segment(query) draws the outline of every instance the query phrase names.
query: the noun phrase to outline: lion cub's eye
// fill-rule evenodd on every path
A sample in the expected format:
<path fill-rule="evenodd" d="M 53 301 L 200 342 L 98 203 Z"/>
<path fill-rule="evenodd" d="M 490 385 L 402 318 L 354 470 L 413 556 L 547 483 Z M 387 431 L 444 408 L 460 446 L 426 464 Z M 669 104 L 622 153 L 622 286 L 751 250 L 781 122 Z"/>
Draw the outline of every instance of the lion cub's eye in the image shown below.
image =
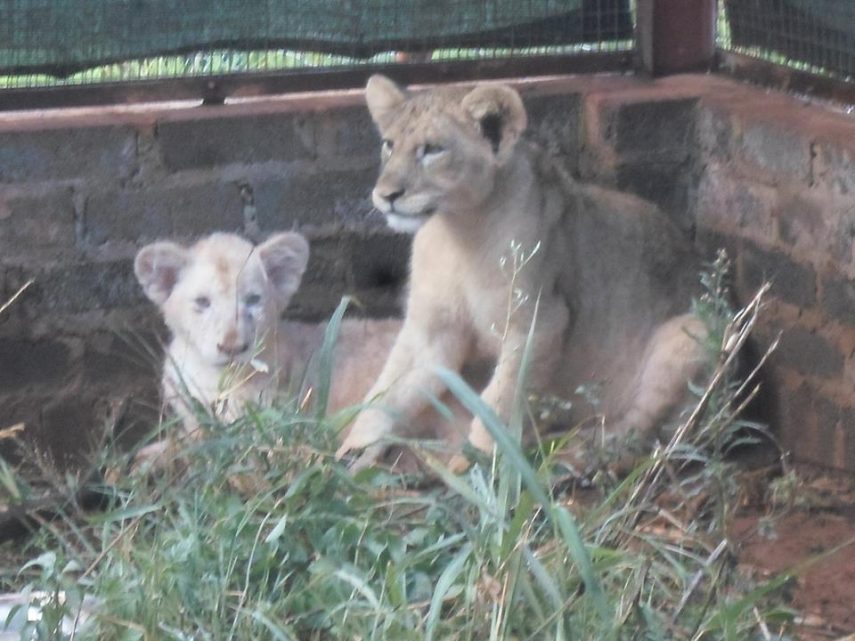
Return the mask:
<path fill-rule="evenodd" d="M 381 149 L 381 153 L 384 157 L 390 155 L 394 145 L 393 141 L 389 139 L 383 139 Z"/>
<path fill-rule="evenodd" d="M 195 297 L 194 302 L 195 306 L 200 310 L 206 309 L 210 306 L 211 302 L 209 298 L 205 296 L 200 296 L 196 298 Z"/>
<path fill-rule="evenodd" d="M 245 305 L 250 306 L 254 306 L 258 305 L 261 301 L 261 295 L 253 293 L 246 296 L 244 300 Z"/>
<path fill-rule="evenodd" d="M 433 143 L 426 143 L 417 148 L 417 158 L 429 162 L 445 152 L 446 150 L 443 146 Z"/>

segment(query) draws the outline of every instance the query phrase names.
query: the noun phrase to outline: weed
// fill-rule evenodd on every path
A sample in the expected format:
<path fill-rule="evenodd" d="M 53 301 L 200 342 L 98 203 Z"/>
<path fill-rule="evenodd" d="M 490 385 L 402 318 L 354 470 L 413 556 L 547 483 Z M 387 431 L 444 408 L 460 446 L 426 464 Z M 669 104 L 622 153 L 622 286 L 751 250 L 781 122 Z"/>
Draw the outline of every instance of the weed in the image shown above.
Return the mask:
<path fill-rule="evenodd" d="M 496 455 L 477 464 L 464 476 L 453 476 L 425 450 L 423 457 L 439 482 L 416 491 L 409 477 L 378 468 L 352 475 L 333 458 L 341 420 L 325 416 L 323 383 L 316 408 L 298 406 L 298 400 L 252 410 L 234 422 L 216 425 L 205 440 L 185 442 L 181 466 L 146 477 L 127 473 L 115 482 L 113 506 L 101 514 L 84 513 L 71 501 L 62 518 L 35 534 L 26 545 L 35 560 L 1 579 L 10 587 L 53 595 L 40 609 L 40 623 L 23 627 L 23 639 L 262 639 L 324 641 L 359 639 L 378 641 L 439 640 L 717 640 L 772 639 L 790 614 L 776 604 L 783 578 L 756 585 L 736 572 L 724 526 L 734 502 L 733 468 L 725 456 L 733 440 L 759 427 L 742 422 L 738 415 L 753 381 L 736 379 L 732 365 L 762 305 L 760 296 L 739 313 L 729 309 L 721 275 L 711 274 L 697 310 L 709 323 L 715 341 L 713 375 L 679 429 L 624 478 L 583 494 L 556 486 L 550 452 L 530 458 L 520 445 L 528 353 L 524 354 L 516 410 L 508 426 L 452 371 L 438 373 L 461 402 L 481 419 L 497 443 Z M 328 380 L 337 314 L 318 360 L 323 380 Z M 3 492 L 23 493 L 11 466 L 0 470 Z M 80 613 L 86 596 L 95 604 L 82 627 Z"/>

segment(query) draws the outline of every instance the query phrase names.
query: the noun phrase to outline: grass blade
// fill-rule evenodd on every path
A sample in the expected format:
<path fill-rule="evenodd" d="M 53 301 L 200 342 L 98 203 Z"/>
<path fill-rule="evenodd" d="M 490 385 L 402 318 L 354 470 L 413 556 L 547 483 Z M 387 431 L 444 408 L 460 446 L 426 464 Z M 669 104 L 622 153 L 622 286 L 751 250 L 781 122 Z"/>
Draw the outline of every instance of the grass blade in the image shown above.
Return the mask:
<path fill-rule="evenodd" d="M 594 603 L 600 617 L 604 623 L 612 619 L 611 609 L 607 602 L 600 582 L 595 573 L 590 555 L 584 543 L 581 533 L 575 520 L 567 510 L 560 506 L 553 506 L 550 511 L 553 520 L 557 525 L 565 544 L 578 567 L 588 595 Z"/>
<path fill-rule="evenodd" d="M 510 435 L 500 419 L 495 413 L 467 383 L 457 373 L 446 368 L 438 367 L 437 374 L 449 389 L 472 414 L 481 420 L 502 452 L 511 462 L 534 498 L 547 510 L 551 504 L 551 499 L 538 478 L 535 471 L 529 464 L 520 446 Z"/>
<path fill-rule="evenodd" d="M 326 414 L 331 386 L 334 348 L 338 338 L 344 315 L 351 301 L 350 297 L 344 296 L 332 315 L 324 333 L 324 338 L 318 356 L 317 408 L 317 418 L 321 418 Z"/>
<path fill-rule="evenodd" d="M 426 620 L 425 641 L 432 641 L 439 618 L 444 598 L 455 581 L 461 574 L 465 564 L 472 552 L 472 545 L 467 543 L 446 567 L 437 581 L 435 589 L 432 596 L 429 611 Z"/>

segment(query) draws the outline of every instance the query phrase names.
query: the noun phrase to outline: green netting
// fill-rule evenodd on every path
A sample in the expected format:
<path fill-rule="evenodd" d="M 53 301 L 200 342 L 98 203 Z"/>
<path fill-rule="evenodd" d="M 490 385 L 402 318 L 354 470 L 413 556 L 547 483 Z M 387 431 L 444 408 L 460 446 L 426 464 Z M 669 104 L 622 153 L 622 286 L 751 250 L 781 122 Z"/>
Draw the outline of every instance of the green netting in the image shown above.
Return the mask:
<path fill-rule="evenodd" d="M 727 0 L 722 4 L 728 30 L 720 34 L 720 43 L 726 48 L 732 48 L 776 62 L 805 67 L 812 71 L 820 71 L 851 78 L 855 77 L 855 0 Z"/>
<path fill-rule="evenodd" d="M 147 0 L 6 0 L 0 3 L 0 75 L 40 73 L 60 77 L 97 65 L 179 53 L 229 49 L 241 51 L 283 49 L 326 53 L 364 59 L 383 51 L 426 51 L 450 47 L 528 47 L 631 39 L 632 23 L 628 0 Z"/>

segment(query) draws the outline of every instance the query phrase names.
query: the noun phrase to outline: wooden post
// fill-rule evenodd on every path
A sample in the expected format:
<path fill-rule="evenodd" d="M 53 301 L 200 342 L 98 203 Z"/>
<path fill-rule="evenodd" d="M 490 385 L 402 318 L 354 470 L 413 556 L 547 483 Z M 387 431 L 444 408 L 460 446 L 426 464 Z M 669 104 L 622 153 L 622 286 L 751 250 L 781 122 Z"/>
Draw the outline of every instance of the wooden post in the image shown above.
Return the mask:
<path fill-rule="evenodd" d="M 637 0 L 637 35 L 638 61 L 640 70 L 654 76 L 659 76 L 685 72 L 710 70 L 715 65 L 716 0 Z"/>

